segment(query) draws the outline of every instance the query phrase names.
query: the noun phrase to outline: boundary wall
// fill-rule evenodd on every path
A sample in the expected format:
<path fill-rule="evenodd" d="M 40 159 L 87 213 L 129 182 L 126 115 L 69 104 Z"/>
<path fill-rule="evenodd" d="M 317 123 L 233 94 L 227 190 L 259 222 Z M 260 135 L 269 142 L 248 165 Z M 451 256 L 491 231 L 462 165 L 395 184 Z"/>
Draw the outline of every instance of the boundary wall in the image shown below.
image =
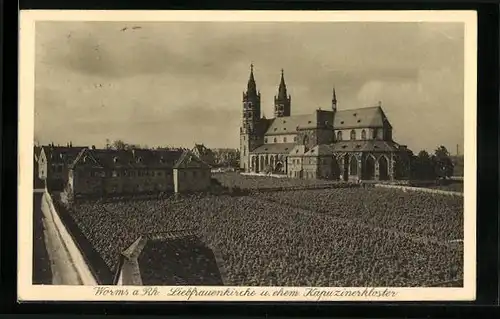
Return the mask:
<path fill-rule="evenodd" d="M 65 283 L 63 284 L 76 285 L 94 286 L 98 285 L 97 281 L 93 275 L 82 253 L 61 219 L 54 205 L 53 200 L 47 189 L 45 189 L 42 200 L 46 203 L 51 217 L 52 217 L 56 230 L 57 234 L 60 238 L 65 249 L 70 259 L 70 262 L 77 275 L 78 281 L 77 283 Z"/>
<path fill-rule="evenodd" d="M 388 188 L 399 189 L 403 191 L 410 191 L 423 192 L 436 194 L 440 194 L 454 196 L 459 196 L 463 198 L 464 194 L 460 192 L 448 191 L 436 189 L 425 188 L 421 187 L 403 186 L 399 185 L 381 184 L 374 184 L 375 187 Z"/>

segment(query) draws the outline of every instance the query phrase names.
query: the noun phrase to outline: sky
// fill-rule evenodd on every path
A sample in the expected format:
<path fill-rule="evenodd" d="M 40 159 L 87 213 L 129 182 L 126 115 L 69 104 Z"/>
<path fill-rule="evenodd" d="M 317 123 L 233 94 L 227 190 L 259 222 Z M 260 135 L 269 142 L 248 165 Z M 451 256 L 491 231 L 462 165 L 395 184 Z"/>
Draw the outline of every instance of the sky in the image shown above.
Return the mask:
<path fill-rule="evenodd" d="M 331 108 L 332 88 L 336 88 L 339 110 L 375 106 L 381 101 L 383 109 L 392 124 L 394 141 L 406 145 L 416 153 L 423 149 L 430 151 L 443 144 L 454 155 L 458 143 L 462 152 L 464 133 L 464 28 L 460 23 L 304 22 L 36 22 L 35 51 L 35 141 L 43 143 L 104 146 L 107 140 L 121 139 L 129 143 L 152 146 L 174 146 L 191 147 L 196 143 L 203 143 L 209 147 L 238 147 L 242 108 L 242 93 L 246 87 L 252 62 L 256 81 L 262 96 L 261 105 L 265 117 L 272 117 L 274 101 L 283 67 L 288 91 L 292 95 L 291 114 L 308 114 L 318 108 L 327 109 Z"/>

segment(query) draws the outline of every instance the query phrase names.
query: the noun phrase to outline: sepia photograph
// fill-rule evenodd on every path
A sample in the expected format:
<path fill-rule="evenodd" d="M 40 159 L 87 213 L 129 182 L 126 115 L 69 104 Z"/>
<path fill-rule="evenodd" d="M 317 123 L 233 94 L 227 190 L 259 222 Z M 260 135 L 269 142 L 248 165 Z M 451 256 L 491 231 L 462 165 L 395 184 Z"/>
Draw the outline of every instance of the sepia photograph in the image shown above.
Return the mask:
<path fill-rule="evenodd" d="M 232 12 L 154 12 L 29 12 L 21 12 L 20 152 L 19 221 L 19 298 L 29 300 L 155 300 L 324 301 L 349 300 L 473 300 L 475 295 L 475 245 L 476 15 L 472 12 L 320 12 Z"/>

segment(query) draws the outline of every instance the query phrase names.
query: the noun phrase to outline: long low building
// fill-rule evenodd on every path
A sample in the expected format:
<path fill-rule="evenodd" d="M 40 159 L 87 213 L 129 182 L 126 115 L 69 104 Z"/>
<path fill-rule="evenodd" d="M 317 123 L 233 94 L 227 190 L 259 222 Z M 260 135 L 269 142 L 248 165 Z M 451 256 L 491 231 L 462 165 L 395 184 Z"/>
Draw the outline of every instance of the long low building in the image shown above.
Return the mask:
<path fill-rule="evenodd" d="M 88 148 L 54 147 L 50 146 L 42 149 L 38 167 L 39 175 L 52 189 L 64 191 L 73 197 L 94 195 L 147 193 L 162 192 L 190 192 L 203 191 L 209 188 L 211 177 L 210 166 L 195 155 L 192 151 L 179 149 L 169 150 L 158 150 L 142 149 L 120 150 Z"/>

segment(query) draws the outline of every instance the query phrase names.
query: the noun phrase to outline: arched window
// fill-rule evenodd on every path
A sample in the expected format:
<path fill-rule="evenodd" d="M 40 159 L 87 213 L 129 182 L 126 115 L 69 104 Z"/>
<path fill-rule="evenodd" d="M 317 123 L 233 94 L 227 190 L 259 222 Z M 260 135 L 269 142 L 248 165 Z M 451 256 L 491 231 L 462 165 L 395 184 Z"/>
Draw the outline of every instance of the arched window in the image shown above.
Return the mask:
<path fill-rule="evenodd" d="M 342 140 L 342 131 L 338 131 L 337 134 L 337 140 L 340 141 Z"/>
<path fill-rule="evenodd" d="M 285 136 L 283 139 L 284 144 L 285 143 L 287 142 L 287 138 Z"/>
<path fill-rule="evenodd" d="M 309 140 L 308 135 L 305 135 L 303 139 L 303 145 L 307 145 L 309 142 Z"/>
<path fill-rule="evenodd" d="M 363 129 L 361 134 L 361 138 L 362 140 L 366 140 L 366 131 Z"/>
<path fill-rule="evenodd" d="M 351 140 L 355 140 L 356 138 L 356 134 L 355 130 L 351 130 L 350 134 L 350 138 Z"/>
<path fill-rule="evenodd" d="M 274 143 L 277 143 L 277 138 L 274 138 Z"/>

